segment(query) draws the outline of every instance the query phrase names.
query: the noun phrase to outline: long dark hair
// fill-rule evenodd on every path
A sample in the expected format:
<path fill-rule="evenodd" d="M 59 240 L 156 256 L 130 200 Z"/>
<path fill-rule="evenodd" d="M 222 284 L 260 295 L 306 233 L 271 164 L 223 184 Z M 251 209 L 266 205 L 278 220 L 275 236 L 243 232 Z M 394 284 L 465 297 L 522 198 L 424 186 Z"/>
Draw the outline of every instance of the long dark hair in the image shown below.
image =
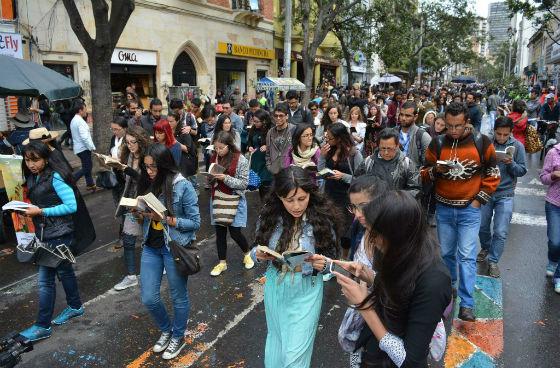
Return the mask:
<path fill-rule="evenodd" d="M 251 146 L 252 144 L 252 140 L 255 135 L 260 134 L 265 138 L 268 131 L 273 125 L 271 117 L 269 113 L 262 109 L 258 109 L 252 116 L 256 118 L 262 123 L 262 127 L 259 129 L 256 128 L 253 123 L 251 128 L 249 129 L 248 136 L 248 141 Z"/>
<path fill-rule="evenodd" d="M 134 137 L 138 144 L 139 148 L 139 157 L 142 161 L 145 152 L 148 147 L 151 143 L 149 137 L 144 129 L 138 126 L 132 126 L 134 127 L 127 128 L 125 134 L 125 140 L 121 146 L 120 157 L 120 161 L 125 164 L 128 162 L 128 158 L 131 153 L 126 142 L 126 136 L 128 135 Z"/>
<path fill-rule="evenodd" d="M 260 222 L 255 239 L 255 244 L 268 245 L 271 237 L 279 221 L 283 227 L 283 231 L 276 246 L 276 251 L 281 253 L 288 249 L 292 238 L 296 221 L 293 216 L 289 214 L 282 203 L 281 198 L 286 198 L 291 191 L 295 191 L 299 188 L 310 195 L 309 202 L 306 212 L 307 221 L 312 225 L 316 249 L 322 253 L 330 254 L 333 258 L 338 256 L 338 242 L 340 231 L 338 227 L 338 215 L 331 202 L 320 193 L 314 180 L 304 169 L 292 165 L 275 175 L 273 181 L 271 189 L 260 214 Z"/>
<path fill-rule="evenodd" d="M 25 158 L 42 159 L 46 161 L 46 165 L 43 171 L 53 171 L 58 173 L 67 184 L 74 186 L 74 182 L 72 173 L 69 169 L 67 164 L 60 159 L 58 155 L 51 154 L 53 152 L 49 146 L 41 141 L 30 141 L 28 144 L 23 146 L 22 153 L 23 158 L 22 163 L 22 171 L 24 179 L 25 180 L 30 177 L 32 173 L 25 163 Z"/>
<path fill-rule="evenodd" d="M 338 114 L 338 118 L 337 119 L 341 120 L 342 118 L 342 113 L 340 107 L 335 105 L 328 105 L 328 106 L 323 113 L 322 119 L 321 120 L 321 124 L 325 129 L 332 124 L 334 124 L 331 120 L 329 116 L 329 113 L 331 109 L 337 109 Z"/>
<path fill-rule="evenodd" d="M 143 157 L 149 156 L 152 157 L 157 167 L 157 174 L 153 182 L 148 175 L 144 163 L 141 164 L 141 172 L 138 184 L 138 194 L 143 195 L 151 192 L 158 198 L 162 193 L 165 198 L 165 204 L 170 214 L 172 210 L 172 201 L 173 181 L 176 175 L 179 173 L 172 155 L 168 148 L 161 144 L 157 143 L 148 147 Z"/>
<path fill-rule="evenodd" d="M 312 147 L 319 144 L 315 137 L 313 133 L 313 126 L 310 124 L 297 124 L 297 125 L 292 135 L 292 152 L 299 157 L 299 149 L 298 149 L 301 137 L 303 134 L 307 129 L 311 129 L 311 132 L 313 136 L 313 143 Z"/>
<path fill-rule="evenodd" d="M 233 134 L 234 129 L 233 122 L 230 117 L 224 114 L 221 114 L 218 119 L 214 130 L 214 136 L 216 136 L 216 134 L 222 131 L 224 131 L 223 128 L 224 122 L 227 120 L 225 119 L 230 120 L 231 128 L 229 132 L 229 133 Z"/>
<path fill-rule="evenodd" d="M 370 226 L 367 247 L 374 247 L 374 268 L 377 272 L 372 291 L 357 308 L 366 308 L 371 302 L 383 322 L 392 333 L 402 336 L 406 325 L 406 317 L 408 309 L 418 276 L 439 258 L 438 243 L 429 230 L 424 212 L 420 203 L 405 191 L 394 191 L 390 190 L 381 196 L 377 196 L 364 208 L 364 214 L 367 222 Z M 383 240 L 384 251 L 380 251 L 370 240 L 380 238 L 375 235 L 379 235 Z"/>
<path fill-rule="evenodd" d="M 332 123 L 326 130 L 338 141 L 336 145 L 336 149 L 331 149 L 327 154 L 327 158 L 332 158 L 338 149 L 339 147 L 340 149 L 339 155 L 337 156 L 338 162 L 342 162 L 354 154 L 355 150 L 353 142 L 349 132 L 347 128 L 344 124 L 340 123 Z"/>
<path fill-rule="evenodd" d="M 228 147 L 228 154 L 220 159 L 224 161 L 219 164 L 227 169 L 229 167 L 234 155 L 239 153 L 239 151 L 235 144 L 233 136 L 230 132 L 222 131 L 214 135 L 214 144 L 220 142 Z M 216 151 L 216 163 L 219 158 Z"/>

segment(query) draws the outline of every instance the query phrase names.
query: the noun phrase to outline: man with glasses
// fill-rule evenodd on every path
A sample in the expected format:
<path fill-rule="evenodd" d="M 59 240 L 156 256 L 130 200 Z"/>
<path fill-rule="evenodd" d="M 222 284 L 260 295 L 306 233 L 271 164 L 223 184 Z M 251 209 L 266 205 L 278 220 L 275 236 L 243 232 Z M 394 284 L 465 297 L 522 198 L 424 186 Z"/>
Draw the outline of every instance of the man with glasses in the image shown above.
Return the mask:
<path fill-rule="evenodd" d="M 283 168 L 283 164 L 288 153 L 288 149 L 291 145 L 292 136 L 296 126 L 288 122 L 288 107 L 284 104 L 278 104 L 274 110 L 273 115 L 275 126 L 268 131 L 266 138 L 266 166 L 270 173 L 276 174 Z"/>
<path fill-rule="evenodd" d="M 289 90 L 286 95 L 287 102 L 289 107 L 289 112 L 288 119 L 290 124 L 298 125 L 299 124 L 313 124 L 313 119 L 310 111 L 301 106 L 299 101 L 297 92 L 293 90 Z"/>
<path fill-rule="evenodd" d="M 450 271 L 454 287 L 460 298 L 459 318 L 465 321 L 475 321 L 474 308 L 474 288 L 476 280 L 476 264 L 479 228 L 481 223 L 481 206 L 488 202 L 500 183 L 500 173 L 497 163 L 495 150 L 489 138 L 477 132 L 473 134 L 471 130 L 466 128 L 469 115 L 467 107 L 461 103 L 451 102 L 445 109 L 446 134 L 433 139 L 426 153 L 426 164 L 421 170 L 422 181 L 434 182 L 436 195 L 436 216 L 438 236 L 441 248 L 441 255 Z"/>
<path fill-rule="evenodd" d="M 146 131 L 148 135 L 153 136 L 153 125 L 161 119 L 165 119 L 166 117 L 162 115 L 163 105 L 161 99 L 155 98 L 150 101 L 149 110 L 147 114 L 143 115 L 140 120 L 140 124 L 142 128 Z"/>
<path fill-rule="evenodd" d="M 423 165 L 425 157 L 425 153 L 431 141 L 431 137 L 429 133 L 415 124 L 418 116 L 416 103 L 413 101 L 406 101 L 401 108 L 399 116 L 400 125 L 396 129 L 398 133 L 400 146 L 404 154 L 413 161 L 417 168 Z"/>

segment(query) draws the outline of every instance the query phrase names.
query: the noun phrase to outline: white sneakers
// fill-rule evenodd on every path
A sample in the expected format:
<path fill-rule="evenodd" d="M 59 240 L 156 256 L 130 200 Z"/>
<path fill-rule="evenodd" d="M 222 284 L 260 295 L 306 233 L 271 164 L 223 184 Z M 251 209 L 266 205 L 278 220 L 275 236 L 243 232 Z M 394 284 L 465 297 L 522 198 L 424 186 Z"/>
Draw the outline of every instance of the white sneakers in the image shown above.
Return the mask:
<path fill-rule="evenodd" d="M 128 275 L 123 278 L 123 280 L 114 286 L 114 290 L 121 291 L 134 286 L 138 285 L 138 277 L 135 275 Z"/>

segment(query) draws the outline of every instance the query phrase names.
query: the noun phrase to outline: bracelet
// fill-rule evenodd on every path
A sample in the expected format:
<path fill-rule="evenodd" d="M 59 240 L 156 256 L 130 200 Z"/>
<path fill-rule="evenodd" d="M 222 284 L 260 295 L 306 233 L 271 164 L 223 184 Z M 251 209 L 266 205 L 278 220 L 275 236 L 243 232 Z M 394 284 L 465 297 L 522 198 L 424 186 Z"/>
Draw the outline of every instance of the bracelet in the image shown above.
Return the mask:
<path fill-rule="evenodd" d="M 323 268 L 318 272 L 323 273 L 325 272 L 327 268 L 328 262 L 327 258 L 325 258 L 325 263 L 323 267 Z"/>

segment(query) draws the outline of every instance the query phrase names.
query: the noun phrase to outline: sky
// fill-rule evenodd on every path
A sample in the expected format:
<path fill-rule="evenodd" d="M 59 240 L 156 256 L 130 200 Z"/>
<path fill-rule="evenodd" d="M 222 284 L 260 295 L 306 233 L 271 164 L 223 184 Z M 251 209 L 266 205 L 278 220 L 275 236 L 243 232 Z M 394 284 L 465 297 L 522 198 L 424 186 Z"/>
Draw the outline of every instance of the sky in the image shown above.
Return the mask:
<path fill-rule="evenodd" d="M 476 8 L 478 16 L 487 17 L 488 10 L 488 6 L 489 4 L 494 2 L 498 2 L 499 1 L 483 0 L 476 0 Z"/>

